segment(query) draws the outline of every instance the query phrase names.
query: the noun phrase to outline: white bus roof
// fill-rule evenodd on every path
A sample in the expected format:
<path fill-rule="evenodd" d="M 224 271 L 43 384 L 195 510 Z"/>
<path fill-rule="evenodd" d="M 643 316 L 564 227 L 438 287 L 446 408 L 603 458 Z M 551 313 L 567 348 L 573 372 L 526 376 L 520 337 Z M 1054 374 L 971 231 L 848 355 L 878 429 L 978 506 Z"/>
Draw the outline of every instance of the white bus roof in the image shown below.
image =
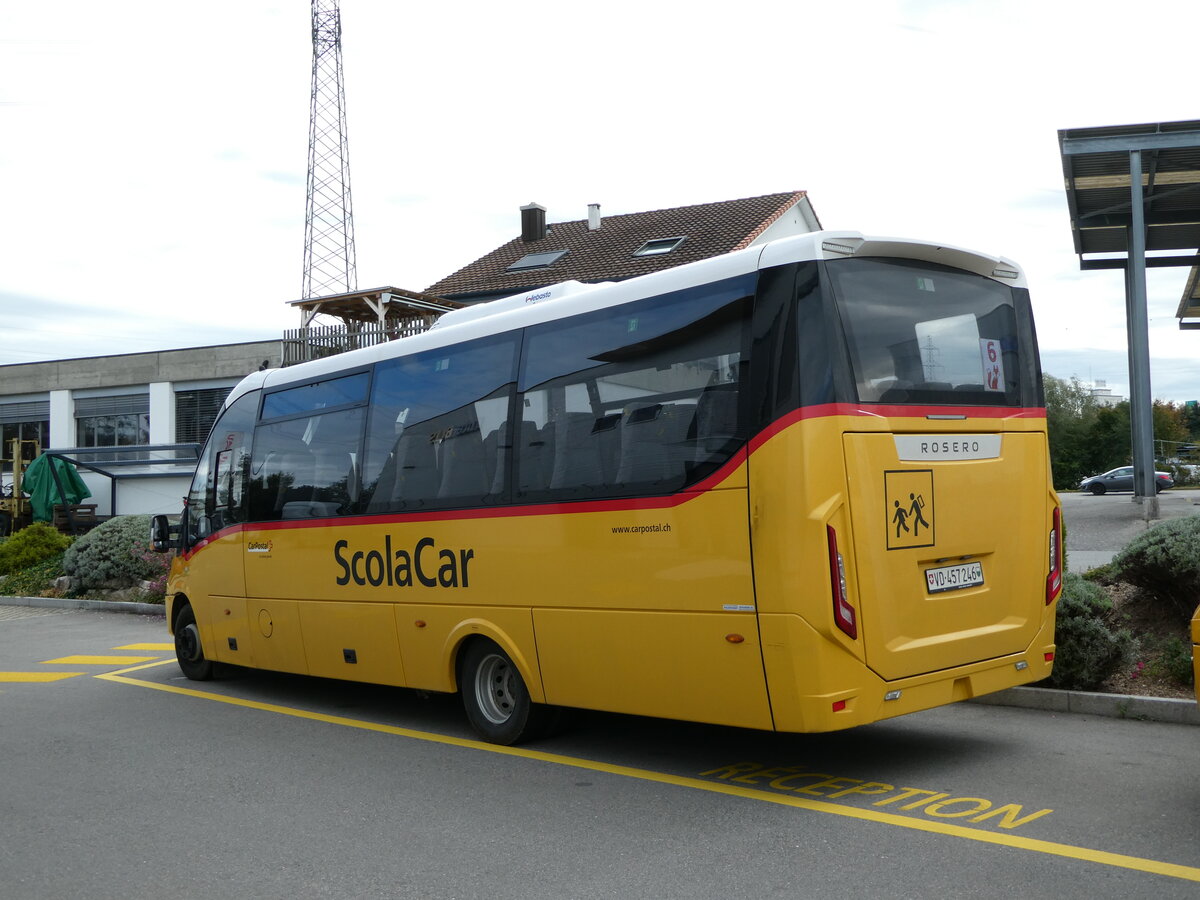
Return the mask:
<path fill-rule="evenodd" d="M 526 326 L 748 274 L 760 269 L 796 262 L 862 257 L 903 258 L 930 262 L 970 271 L 1014 287 L 1027 286 L 1022 269 L 1010 260 L 944 244 L 895 237 L 869 237 L 853 231 L 822 231 L 793 236 L 623 281 L 592 284 L 570 281 L 449 312 L 430 330 L 406 338 L 285 368 L 253 373 L 235 387 L 227 403 L 252 389 L 297 383 L 369 365 L 382 360 L 521 328 Z"/>

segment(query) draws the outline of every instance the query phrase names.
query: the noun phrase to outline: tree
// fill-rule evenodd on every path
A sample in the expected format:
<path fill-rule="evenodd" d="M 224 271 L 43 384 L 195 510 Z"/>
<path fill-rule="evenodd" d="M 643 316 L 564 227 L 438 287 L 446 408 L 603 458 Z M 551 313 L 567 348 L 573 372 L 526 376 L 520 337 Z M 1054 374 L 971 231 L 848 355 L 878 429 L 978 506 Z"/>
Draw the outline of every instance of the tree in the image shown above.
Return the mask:
<path fill-rule="evenodd" d="M 1052 472 L 1055 487 L 1059 489 L 1075 486 L 1085 475 L 1092 474 L 1093 456 L 1091 442 L 1091 431 L 1098 415 L 1097 404 L 1091 392 L 1074 376 L 1068 381 L 1045 373 L 1043 377 Z"/>
<path fill-rule="evenodd" d="M 1153 432 L 1156 443 L 1156 453 L 1162 457 L 1171 457 L 1176 455 L 1176 448 L 1189 441 L 1190 437 L 1186 415 L 1182 407 L 1178 407 L 1170 402 L 1155 400 L 1153 404 Z M 1163 442 L 1160 448 L 1159 441 Z"/>

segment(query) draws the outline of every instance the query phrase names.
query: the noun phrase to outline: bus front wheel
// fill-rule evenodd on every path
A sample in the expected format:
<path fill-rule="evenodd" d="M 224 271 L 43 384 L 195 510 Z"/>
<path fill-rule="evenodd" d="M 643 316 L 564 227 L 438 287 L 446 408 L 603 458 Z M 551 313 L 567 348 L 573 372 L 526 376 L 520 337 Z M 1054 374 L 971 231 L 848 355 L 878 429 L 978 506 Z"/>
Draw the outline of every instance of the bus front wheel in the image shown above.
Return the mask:
<path fill-rule="evenodd" d="M 185 605 L 176 618 L 175 627 L 175 647 L 178 663 L 182 672 L 188 679 L 202 681 L 212 679 L 214 669 L 213 662 L 204 656 L 199 633 L 193 610 L 189 605 Z"/>
<path fill-rule="evenodd" d="M 551 708 L 532 702 L 521 674 L 508 655 L 491 641 L 475 640 L 465 649 L 462 661 L 460 686 L 465 713 L 472 727 L 482 739 L 491 743 L 509 745 L 534 738 L 542 733 L 549 720 Z"/>

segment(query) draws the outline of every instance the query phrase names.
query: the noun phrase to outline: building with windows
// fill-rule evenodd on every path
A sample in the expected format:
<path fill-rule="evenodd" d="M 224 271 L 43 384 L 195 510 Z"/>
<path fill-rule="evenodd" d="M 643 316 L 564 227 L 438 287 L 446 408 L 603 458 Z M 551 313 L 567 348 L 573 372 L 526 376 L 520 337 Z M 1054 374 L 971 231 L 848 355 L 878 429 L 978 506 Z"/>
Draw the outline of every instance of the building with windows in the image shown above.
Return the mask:
<path fill-rule="evenodd" d="M 245 375 L 390 340 L 427 328 L 443 311 L 562 283 L 620 281 L 822 227 L 805 192 L 793 191 L 727 201 L 602 217 L 599 204 L 590 205 L 585 219 L 547 224 L 545 208 L 533 203 L 521 208 L 520 235 L 420 292 L 391 287 L 289 302 L 300 311 L 302 328 L 287 332 L 280 340 L 0 366 L 0 425 L 7 457 L 10 439 L 36 440 L 43 449 L 113 448 L 111 454 L 94 451 L 85 458 L 102 468 L 122 455 L 119 448 L 203 443 L 227 394 Z M 83 472 L 101 515 L 179 511 L 195 462 L 183 458 L 171 465 L 112 467 L 118 478 Z M 341 320 L 341 326 L 314 326 L 317 314 Z M 176 458 L 173 451 L 155 451 L 157 456 Z"/>
<path fill-rule="evenodd" d="M 163 458 L 180 456 L 177 464 L 136 467 L 107 466 L 121 457 L 122 447 L 203 443 L 229 390 L 251 371 L 280 365 L 280 341 L 270 341 L 29 363 L 0 366 L 0 433 L 4 439 L 2 457 L 10 457 L 11 439 L 36 440 L 42 449 L 113 448 L 112 453 L 92 452 L 85 459 L 120 475 L 115 481 L 99 473 L 82 471 L 100 515 L 112 515 L 114 499 L 119 512 L 178 512 L 194 467 L 194 455 L 161 452 Z M 5 472 L 11 471 L 11 460 L 2 463 Z"/>
<path fill-rule="evenodd" d="M 1089 389 L 1091 395 L 1097 406 L 1112 407 L 1126 401 L 1126 397 L 1120 395 L 1114 394 L 1112 389 L 1108 387 L 1105 380 L 1097 379 Z"/>

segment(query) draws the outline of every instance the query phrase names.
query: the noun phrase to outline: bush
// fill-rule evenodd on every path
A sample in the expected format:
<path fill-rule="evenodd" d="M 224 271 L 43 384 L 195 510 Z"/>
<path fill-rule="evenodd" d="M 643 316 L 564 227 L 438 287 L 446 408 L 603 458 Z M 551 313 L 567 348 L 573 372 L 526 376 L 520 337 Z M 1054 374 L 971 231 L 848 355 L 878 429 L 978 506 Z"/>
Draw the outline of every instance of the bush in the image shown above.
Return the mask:
<path fill-rule="evenodd" d="M 150 516 L 117 516 L 101 524 L 75 541 L 64 556 L 63 566 L 67 574 L 77 579 L 81 590 L 100 589 L 121 589 L 135 587 L 142 581 L 165 582 L 171 556 L 153 551 L 149 543 Z"/>
<path fill-rule="evenodd" d="M 1148 590 L 1172 616 L 1184 621 L 1190 620 L 1200 596 L 1200 516 L 1189 516 L 1160 523 L 1137 537 L 1113 558 L 1112 567 L 1117 578 Z"/>
<path fill-rule="evenodd" d="M 64 574 L 62 567 L 63 554 L 59 553 L 7 576 L 0 578 L 0 595 L 6 596 L 25 597 L 58 596 L 55 590 L 55 581 Z"/>
<path fill-rule="evenodd" d="M 1063 592 L 1058 602 L 1056 621 L 1056 651 L 1053 672 L 1049 680 L 1053 687 L 1069 690 L 1092 690 L 1097 688 L 1112 674 L 1134 656 L 1139 644 L 1128 630 L 1114 630 L 1109 623 L 1112 604 L 1102 589 L 1074 573 L 1068 573 L 1064 578 Z"/>
<path fill-rule="evenodd" d="M 22 570 L 63 552 L 71 542 L 71 538 L 62 534 L 50 525 L 43 523 L 35 523 L 17 532 L 0 545 L 0 575 L 6 575 Z"/>
<path fill-rule="evenodd" d="M 1170 637 L 1163 640 L 1157 648 L 1158 652 L 1147 667 L 1148 674 L 1161 677 L 1186 687 L 1192 687 L 1194 682 L 1192 659 L 1192 645 L 1180 637 Z"/>

